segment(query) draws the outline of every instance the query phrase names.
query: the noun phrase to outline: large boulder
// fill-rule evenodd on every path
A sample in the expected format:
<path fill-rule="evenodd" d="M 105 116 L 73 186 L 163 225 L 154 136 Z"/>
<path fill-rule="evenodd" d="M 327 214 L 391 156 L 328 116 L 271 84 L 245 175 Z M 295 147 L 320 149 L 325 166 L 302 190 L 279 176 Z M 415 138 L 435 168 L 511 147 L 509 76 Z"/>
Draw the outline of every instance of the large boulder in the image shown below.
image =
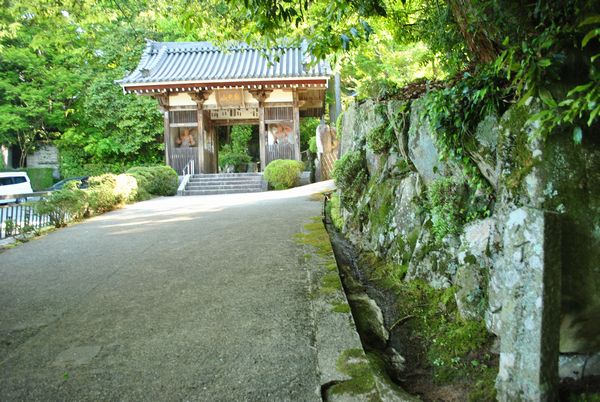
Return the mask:
<path fill-rule="evenodd" d="M 389 338 L 389 333 L 384 324 L 383 314 L 376 302 L 365 293 L 349 294 L 348 299 L 351 306 L 358 331 L 365 343 L 377 349 L 385 349 Z"/>
<path fill-rule="evenodd" d="M 425 114 L 423 100 L 417 100 L 413 102 L 411 109 L 410 126 L 408 133 L 408 154 L 411 161 L 427 185 L 447 172 L 447 166 L 444 162 L 440 161 L 440 155 L 434 141 L 433 132 L 431 125 Z"/>
<path fill-rule="evenodd" d="M 437 244 L 432 232 L 431 231 L 431 221 L 426 221 L 423 226 L 411 257 L 405 279 L 407 281 L 418 279 L 425 281 L 431 286 L 436 289 L 442 289 L 451 286 L 453 278 L 456 272 L 457 264 L 455 254 L 458 245 L 455 243 L 454 239 L 449 237 L 443 240 L 443 244 Z"/>
<path fill-rule="evenodd" d="M 422 190 L 422 183 L 419 175 L 413 172 L 401 180 L 395 192 L 395 201 L 394 212 L 391 218 L 392 220 L 390 225 L 393 229 L 393 233 L 395 240 L 390 249 L 391 257 L 401 264 L 408 264 L 411 258 L 421 231 L 422 223 L 422 215 L 419 211 L 418 204 L 421 200 Z"/>
<path fill-rule="evenodd" d="M 458 266 L 454 283 L 457 289 L 455 297 L 459 313 L 463 318 L 475 320 L 482 319 L 484 315 L 487 287 L 485 281 L 487 273 L 491 266 L 490 250 L 496 242 L 495 235 L 495 220 L 488 218 L 470 223 L 465 227 L 461 236 L 461 244 L 458 255 Z"/>

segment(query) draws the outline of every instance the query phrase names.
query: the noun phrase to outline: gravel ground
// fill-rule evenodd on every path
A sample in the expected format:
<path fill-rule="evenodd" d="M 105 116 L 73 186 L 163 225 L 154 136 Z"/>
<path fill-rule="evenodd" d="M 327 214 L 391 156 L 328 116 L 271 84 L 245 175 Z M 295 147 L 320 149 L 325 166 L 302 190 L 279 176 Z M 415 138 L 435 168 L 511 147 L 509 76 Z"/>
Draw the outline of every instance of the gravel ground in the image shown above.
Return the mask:
<path fill-rule="evenodd" d="M 219 196 L 161 198 L 135 204 L 0 252 L 0 400 L 110 400 L 305 401 L 320 400 L 314 323 L 311 317 L 308 279 L 301 252 L 293 237 L 310 218 L 320 214 L 322 203 L 311 201 L 309 195 L 332 184 L 327 182 L 287 191 Z"/>

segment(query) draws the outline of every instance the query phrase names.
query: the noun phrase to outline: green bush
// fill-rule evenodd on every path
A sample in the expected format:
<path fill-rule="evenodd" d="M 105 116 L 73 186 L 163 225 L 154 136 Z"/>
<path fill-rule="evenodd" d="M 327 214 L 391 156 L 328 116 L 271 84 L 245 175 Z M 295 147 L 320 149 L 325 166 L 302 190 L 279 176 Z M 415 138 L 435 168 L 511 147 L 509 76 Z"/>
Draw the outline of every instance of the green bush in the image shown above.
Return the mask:
<path fill-rule="evenodd" d="M 224 144 L 219 153 L 219 167 L 223 170 L 227 168 L 227 166 L 233 166 L 236 172 L 246 172 L 246 164 L 253 161 L 248 153 L 248 145 L 252 136 L 252 127 L 248 125 L 237 125 L 232 127 L 231 134 L 231 144 Z"/>
<path fill-rule="evenodd" d="M 365 189 L 368 183 L 369 177 L 368 171 L 366 165 L 366 159 L 363 151 L 353 151 L 347 153 L 335 163 L 332 175 L 337 186 L 340 191 L 340 204 L 351 209 L 355 205 Z"/>
<path fill-rule="evenodd" d="M 229 166 L 233 166 L 236 172 L 245 172 L 247 169 L 247 164 L 251 162 L 251 158 L 248 154 L 244 153 L 239 153 L 233 152 L 230 144 L 224 145 L 219 154 L 219 166 L 221 170 L 225 170 Z"/>
<path fill-rule="evenodd" d="M 88 179 L 89 188 L 85 190 L 88 194 L 89 206 L 90 210 L 98 214 L 110 211 L 114 209 L 125 201 L 116 191 L 117 185 L 117 176 L 113 174 L 106 174 L 99 176 L 93 176 Z"/>
<path fill-rule="evenodd" d="M 269 163 L 266 168 L 264 174 L 264 178 L 274 189 L 279 190 L 290 188 L 296 186 L 299 182 L 299 174 L 304 170 L 304 165 L 302 162 L 294 160 L 282 160 L 275 160 Z"/>
<path fill-rule="evenodd" d="M 171 167 L 163 165 L 158 166 L 138 167 L 134 167 L 128 170 L 126 173 L 136 178 L 138 186 L 136 199 L 141 200 L 150 198 L 150 195 L 167 196 L 171 196 L 177 194 L 178 182 L 178 177 L 176 172 Z"/>
<path fill-rule="evenodd" d="M 106 163 L 90 163 L 81 165 L 78 160 L 71 161 L 64 151 L 61 151 L 61 155 L 60 170 L 62 177 L 68 178 L 68 177 L 91 176 L 99 176 L 103 174 L 110 173 L 117 174 L 125 172 L 128 168 L 127 165 L 115 163 L 114 164 Z"/>
<path fill-rule="evenodd" d="M 68 182 L 63 189 L 54 192 L 49 196 L 33 204 L 38 214 L 43 215 L 48 215 L 52 224 L 57 228 L 66 226 L 67 222 L 71 220 L 78 220 L 83 217 L 88 208 L 88 194 L 83 190 L 78 189 L 75 182 Z"/>

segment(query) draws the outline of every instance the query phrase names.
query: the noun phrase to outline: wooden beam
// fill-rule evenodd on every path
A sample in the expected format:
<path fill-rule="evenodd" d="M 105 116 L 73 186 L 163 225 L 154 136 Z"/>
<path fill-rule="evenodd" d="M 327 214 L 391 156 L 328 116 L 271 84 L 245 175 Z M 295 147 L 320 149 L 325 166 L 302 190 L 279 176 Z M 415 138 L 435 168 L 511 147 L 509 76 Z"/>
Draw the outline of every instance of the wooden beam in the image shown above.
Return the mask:
<path fill-rule="evenodd" d="M 219 119 L 217 120 L 212 120 L 212 124 L 215 126 L 223 126 L 244 125 L 256 125 L 260 124 L 258 119 Z"/>
<path fill-rule="evenodd" d="M 279 89 L 294 88 L 298 86 L 302 86 L 322 89 L 326 87 L 328 78 L 314 78 L 312 79 L 294 79 L 245 81 L 231 81 L 213 82 L 209 81 L 201 82 L 194 82 L 167 84 L 161 84 L 159 83 L 147 85 L 123 85 L 124 91 L 147 91 L 156 90 L 160 91 L 174 89 L 178 89 L 182 91 L 194 90 L 194 88 L 202 88 L 203 90 L 239 88 L 243 88 L 247 89 L 258 88 Z"/>

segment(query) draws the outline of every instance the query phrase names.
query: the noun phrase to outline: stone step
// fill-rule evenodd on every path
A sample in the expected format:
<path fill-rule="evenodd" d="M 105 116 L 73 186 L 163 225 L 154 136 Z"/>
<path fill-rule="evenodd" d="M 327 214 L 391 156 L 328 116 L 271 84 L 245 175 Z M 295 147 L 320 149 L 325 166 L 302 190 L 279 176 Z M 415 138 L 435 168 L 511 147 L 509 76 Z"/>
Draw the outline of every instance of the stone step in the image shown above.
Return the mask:
<path fill-rule="evenodd" d="M 220 173 L 218 174 L 197 174 L 192 176 L 191 179 L 200 178 L 219 179 L 236 177 L 237 178 L 256 178 L 256 177 L 260 178 L 263 176 L 262 173 Z"/>
<path fill-rule="evenodd" d="M 259 178 L 255 179 L 240 179 L 232 178 L 230 179 L 196 179 L 188 181 L 188 183 L 193 184 L 204 184 L 209 185 L 215 183 L 240 184 L 250 183 L 248 184 L 262 183 L 262 179 Z"/>
<path fill-rule="evenodd" d="M 260 192 L 263 190 L 259 188 L 257 189 L 214 189 L 192 190 L 185 190 L 183 194 L 184 196 L 205 195 L 229 194 L 240 193 L 251 193 Z"/>
<path fill-rule="evenodd" d="M 243 189 L 255 190 L 256 189 L 262 189 L 262 187 L 259 183 L 259 185 L 217 185 L 205 186 L 189 185 L 186 187 L 186 191 L 189 190 L 205 190 L 203 189 L 210 190 L 217 189 L 221 190 L 221 189 L 225 190 L 230 189 L 234 190 Z"/>

